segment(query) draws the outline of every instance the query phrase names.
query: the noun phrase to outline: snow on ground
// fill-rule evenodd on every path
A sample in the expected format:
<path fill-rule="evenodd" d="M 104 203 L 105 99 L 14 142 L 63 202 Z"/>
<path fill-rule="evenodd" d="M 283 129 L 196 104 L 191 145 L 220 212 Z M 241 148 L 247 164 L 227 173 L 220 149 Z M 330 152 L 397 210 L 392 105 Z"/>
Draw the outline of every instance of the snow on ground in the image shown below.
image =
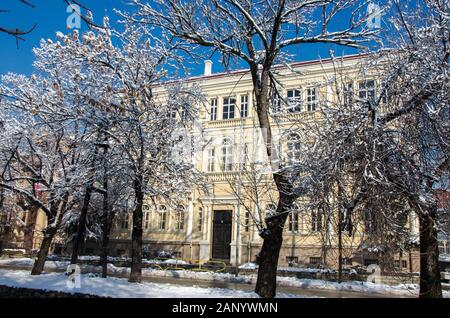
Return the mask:
<path fill-rule="evenodd" d="M 245 263 L 241 265 L 240 264 L 239 269 L 245 269 L 254 270 L 258 268 L 258 265 L 254 263 Z"/>
<path fill-rule="evenodd" d="M 26 250 L 24 249 L 3 249 L 3 252 L 12 252 L 21 253 L 25 254 L 26 252 Z"/>
<path fill-rule="evenodd" d="M 294 287 L 302 289 L 311 289 L 333 291 L 344 291 L 364 293 L 368 295 L 379 294 L 395 296 L 414 296 L 418 295 L 418 286 L 415 284 L 409 284 L 389 285 L 358 281 L 351 281 L 339 283 L 335 282 L 315 279 L 303 279 L 292 277 L 277 277 L 278 286 L 289 287 Z M 155 277 L 178 278 L 196 280 L 237 283 L 256 284 L 256 274 L 243 275 L 235 276 L 235 274 L 206 271 L 184 270 L 165 270 L 150 268 L 144 268 L 142 271 L 142 277 Z M 6 267 L 18 268 L 31 267 L 34 261 L 28 258 L 22 258 L 18 259 L 0 259 L 0 266 Z M 65 270 L 70 262 L 66 261 L 46 261 L 45 270 Z M 115 275 L 128 275 L 130 269 L 125 267 L 118 267 L 108 262 L 108 273 Z M 82 273 L 93 272 L 101 273 L 101 267 L 90 265 L 81 265 Z M 450 291 L 444 291 L 444 297 L 450 298 Z"/>
<path fill-rule="evenodd" d="M 29 258 L 8 258 L 4 259 L 0 259 L 0 266 L 17 267 L 21 268 L 24 267 L 32 267 L 34 263 L 34 260 Z M 45 268 L 49 270 L 65 269 L 63 270 L 65 270 L 70 263 L 70 261 L 62 261 L 46 260 L 45 264 Z"/>
<path fill-rule="evenodd" d="M 70 293 L 82 293 L 101 296 L 119 298 L 258 298 L 256 293 L 232 289 L 220 288 L 203 288 L 195 286 L 180 286 L 173 284 L 153 283 L 147 282 L 138 284 L 130 283 L 124 278 L 110 278 L 105 279 L 92 274 L 85 274 L 81 275 L 80 288 L 70 288 L 67 283 L 68 277 L 63 273 L 47 273 L 37 276 L 30 276 L 29 271 L 19 270 L 10 270 L 0 269 L 0 285 L 4 285 L 12 287 L 17 287 L 56 291 Z M 282 294 L 278 297 L 299 297 L 298 295 Z"/>
<path fill-rule="evenodd" d="M 322 268 L 323 269 L 314 268 L 310 268 L 290 267 L 278 267 L 278 271 L 292 272 L 305 273 L 335 273 L 336 271 L 332 269 Z M 258 269 L 258 265 L 254 263 L 245 263 L 241 265 L 240 264 L 239 269 L 250 270 L 254 270 Z"/>

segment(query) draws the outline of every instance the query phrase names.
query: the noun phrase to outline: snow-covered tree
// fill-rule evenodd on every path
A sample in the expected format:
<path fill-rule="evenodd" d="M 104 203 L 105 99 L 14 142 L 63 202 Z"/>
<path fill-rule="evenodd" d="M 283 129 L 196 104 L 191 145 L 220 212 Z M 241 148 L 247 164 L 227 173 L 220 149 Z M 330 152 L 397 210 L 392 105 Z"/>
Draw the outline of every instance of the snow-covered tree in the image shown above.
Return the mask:
<path fill-rule="evenodd" d="M 143 26 L 137 27 L 128 24 L 122 32 L 110 29 L 107 18 L 103 28 L 88 32 L 79 38 L 77 31 L 72 35 L 59 35 L 63 44 L 54 51 L 48 53 L 47 63 L 56 56 L 65 57 L 68 62 L 76 65 L 80 72 L 73 75 L 75 81 L 79 81 L 83 88 L 77 96 L 86 104 L 81 121 L 103 136 L 108 142 L 107 146 L 121 154 L 120 161 L 107 163 L 121 168 L 120 172 L 129 182 L 128 186 L 133 195 L 134 200 L 132 240 L 132 265 L 130 281 L 138 282 L 141 278 L 143 204 L 146 199 L 160 200 L 176 197 L 176 193 L 186 194 L 191 187 L 195 172 L 189 156 L 180 161 L 172 154 L 177 145 L 184 146 L 187 141 L 179 138 L 179 129 L 189 129 L 188 124 L 195 117 L 196 107 L 201 101 L 201 94 L 194 88 L 186 87 L 179 81 L 166 86 L 165 99 L 156 100 L 152 88 L 163 80 L 168 80 L 165 64 L 178 61 L 176 53 L 180 48 L 177 42 L 165 42 L 166 38 L 158 39 L 152 35 L 151 30 Z M 90 189 L 94 190 L 94 183 L 90 182 Z"/>
<path fill-rule="evenodd" d="M 37 259 L 32 270 L 33 275 L 42 273 L 45 260 L 52 240 L 57 232 L 63 216 L 67 212 L 73 207 L 75 197 L 71 194 L 78 192 L 80 181 L 85 177 L 77 169 L 80 148 L 76 145 L 83 134 L 82 128 L 72 121 L 66 121 L 66 117 L 69 112 L 67 105 L 72 105 L 68 97 L 63 95 L 61 81 L 62 77 L 49 75 L 46 79 L 35 76 L 28 78 L 24 76 L 10 74 L 2 77 L 2 82 L 0 90 L 2 98 L 1 102 L 3 126 L 1 142 L 1 175 L 0 186 L 6 191 L 18 196 L 22 196 L 34 207 L 46 213 L 48 226 L 43 230 L 43 239 Z M 60 68 L 61 76 L 64 72 Z"/>
<path fill-rule="evenodd" d="M 29 200 L 46 213 L 49 225 L 38 260 L 39 269 L 32 272 L 41 273 L 52 238 L 63 221 L 66 229 L 74 229 L 72 262 L 76 264 L 80 244 L 85 240 L 86 232 L 92 233 L 92 228 L 87 225 L 95 198 L 103 194 L 103 206 L 101 216 L 102 238 L 107 243 L 112 222 L 112 201 L 125 197 L 133 202 L 132 261 L 131 281 L 140 281 L 142 252 L 142 207 L 145 200 L 176 200 L 189 193 L 193 183 L 201 180 L 194 171 L 191 152 L 179 156 L 179 151 L 190 146 L 188 138 L 179 138 L 183 134 L 188 137 L 198 107 L 203 100 L 199 88 L 186 86 L 180 81 L 174 81 L 160 89 L 160 97 L 157 101 L 152 91 L 154 86 L 163 87 L 160 82 L 168 79 L 165 64 L 178 62 L 177 50 L 184 48 L 166 37 L 155 38 L 149 28 L 126 25 L 122 31 L 112 30 L 106 17 L 104 25 L 80 35 L 77 30 L 67 35 L 57 32 L 57 41 L 42 41 L 40 48 L 35 49 L 37 74 L 29 78 L 17 75 L 4 76 L 1 88 L 2 104 L 6 114 L 2 158 L 4 172 L 1 185 L 5 189 L 27 195 Z M 36 183 L 49 189 L 39 191 L 49 192 L 42 201 L 33 190 Z M 36 169 L 35 165 L 49 167 Z"/>
<path fill-rule="evenodd" d="M 447 139 L 449 132 L 449 10 L 448 3 L 439 1 L 422 1 L 412 8 L 393 0 L 390 21 L 393 27 L 387 30 L 384 39 L 390 48 L 368 56 L 362 62 L 358 78 L 364 82 L 365 77 L 372 79 L 371 93 L 360 87 L 357 95 L 354 91 L 355 85 L 349 86 L 351 79 L 338 71 L 330 81 L 339 101 L 322 105 L 320 111 L 322 120 L 298 130 L 305 142 L 302 159 L 295 174 L 299 179 L 308 180 L 309 194 L 313 204 L 324 206 L 332 204 L 339 214 L 341 227 L 350 230 L 354 228 L 357 219 L 363 220 L 367 236 L 366 243 L 376 248 L 381 247 L 383 253 L 400 252 L 413 243 L 406 228 L 408 218 L 417 217 L 419 221 L 420 266 L 420 297 L 442 297 L 438 259 L 438 247 L 437 234 L 443 215 L 438 213 L 439 200 L 434 189 L 449 174 L 449 151 Z"/>

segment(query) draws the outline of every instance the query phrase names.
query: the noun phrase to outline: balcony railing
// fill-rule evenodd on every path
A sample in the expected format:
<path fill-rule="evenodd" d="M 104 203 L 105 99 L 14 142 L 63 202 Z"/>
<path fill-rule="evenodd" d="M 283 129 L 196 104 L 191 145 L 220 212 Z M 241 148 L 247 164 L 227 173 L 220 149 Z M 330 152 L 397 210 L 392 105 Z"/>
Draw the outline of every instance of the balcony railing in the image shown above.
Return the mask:
<path fill-rule="evenodd" d="M 219 120 L 209 121 L 205 123 L 204 127 L 207 128 L 226 128 L 239 126 L 245 124 L 245 122 L 247 118 L 234 118 L 236 119 Z"/>
<path fill-rule="evenodd" d="M 207 176 L 208 181 L 212 182 L 223 181 L 227 181 L 232 180 L 236 177 L 238 172 L 234 171 L 230 171 L 228 172 L 210 172 L 206 173 L 206 178 Z"/>

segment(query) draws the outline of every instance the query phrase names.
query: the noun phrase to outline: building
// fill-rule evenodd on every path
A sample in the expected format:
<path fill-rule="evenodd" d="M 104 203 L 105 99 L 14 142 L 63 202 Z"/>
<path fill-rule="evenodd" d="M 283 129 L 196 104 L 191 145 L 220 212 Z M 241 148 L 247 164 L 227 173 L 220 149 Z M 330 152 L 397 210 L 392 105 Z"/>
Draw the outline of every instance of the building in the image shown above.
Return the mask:
<path fill-rule="evenodd" d="M 209 192 L 205 193 L 194 189 L 184 205 L 177 209 L 172 209 L 163 204 L 156 206 L 149 204 L 144 207 L 144 243 L 148 256 L 171 255 L 193 263 L 221 260 L 234 265 L 255 261 L 262 244 L 256 223 L 263 219 L 265 214 L 275 209 L 276 196 L 270 176 L 259 180 L 259 193 L 248 193 L 244 183 L 235 180 L 242 180 L 244 175 L 249 173 L 249 162 L 262 162 L 265 154 L 253 104 L 251 76 L 247 70 L 219 73 L 212 73 L 212 61 L 206 61 L 204 75 L 187 79 L 188 83 L 198 84 L 207 96 L 208 106 L 199 110 L 198 124 L 207 143 L 193 155 L 195 166 L 207 176 Z M 336 71 L 331 60 L 292 63 L 291 69 L 280 65 L 277 70 L 283 84 L 282 93 L 289 105 L 282 104 L 279 98 L 273 99 L 271 120 L 275 123 L 274 136 L 283 160 L 296 160 L 301 150 L 300 142 L 295 135 L 288 132 L 296 122 L 317 120 L 316 110 L 321 102 L 330 101 L 337 99 L 328 80 Z M 301 199 L 286 223 L 284 240 L 279 261 L 280 265 L 337 266 L 336 238 L 323 238 L 323 222 L 315 212 L 303 210 Z M 377 95 L 377 83 L 374 75 L 361 74 L 359 65 L 364 58 L 360 54 L 343 58 L 339 67 L 346 77 L 346 88 L 362 97 L 373 98 Z M 345 266 L 366 265 L 378 262 L 378 252 L 364 248 L 365 231 L 360 227 L 358 234 L 344 239 L 343 257 Z M 110 255 L 129 256 L 131 220 L 130 216 L 121 219 L 113 231 Z M 397 255 L 392 258 L 393 267 L 406 271 L 417 271 L 419 260 L 416 252 L 408 255 Z M 418 237 L 418 221 L 412 217 L 409 222 L 412 237 Z M 253 204 L 251 197 L 256 195 L 262 204 Z M 164 91 L 161 87 L 155 93 L 164 99 Z M 94 252 L 94 246 L 87 252 Z M 329 241 L 324 248 L 324 240 Z"/>

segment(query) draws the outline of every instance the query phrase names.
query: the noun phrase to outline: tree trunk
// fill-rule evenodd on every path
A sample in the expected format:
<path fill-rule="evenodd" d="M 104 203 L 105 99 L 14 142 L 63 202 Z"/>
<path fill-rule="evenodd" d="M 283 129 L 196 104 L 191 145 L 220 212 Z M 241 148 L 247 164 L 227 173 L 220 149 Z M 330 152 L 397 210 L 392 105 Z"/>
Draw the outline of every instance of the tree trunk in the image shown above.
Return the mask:
<path fill-rule="evenodd" d="M 261 235 L 264 240 L 262 248 L 259 254 L 259 266 L 256 286 L 255 291 L 258 295 L 264 298 L 273 298 L 276 294 L 276 281 L 278 261 L 283 239 L 283 228 L 289 211 L 292 204 L 292 200 L 282 194 L 279 201 L 277 211 L 277 215 L 269 220 L 266 220 L 267 226 L 267 232 L 263 232 Z"/>
<path fill-rule="evenodd" d="M 53 239 L 57 232 L 57 227 L 55 226 L 49 225 L 44 231 L 44 237 L 41 244 L 37 259 L 35 260 L 31 273 L 31 275 L 40 275 L 44 269 L 46 259 Z"/>
<path fill-rule="evenodd" d="M 78 223 L 77 232 L 75 237 L 73 241 L 71 261 L 71 264 L 75 264 L 78 262 L 78 258 L 81 246 L 85 239 L 86 225 L 87 213 L 88 213 L 91 196 L 93 189 L 91 184 L 86 189 L 86 190 L 80 215 Z"/>
<path fill-rule="evenodd" d="M 102 268 L 102 277 L 105 278 L 107 277 L 107 264 L 108 250 L 110 235 L 110 231 L 113 217 L 109 209 L 108 200 L 108 183 L 106 179 L 103 186 L 105 191 L 103 199 L 103 204 L 102 227 L 102 245 L 100 259 L 100 264 Z"/>
<path fill-rule="evenodd" d="M 342 217 L 342 213 L 340 209 L 339 208 L 338 215 L 339 213 L 338 228 L 338 283 L 341 283 L 342 281 L 343 261 L 342 252 L 343 248 L 342 243 L 342 221 L 343 223 Z"/>
<path fill-rule="evenodd" d="M 108 255 L 109 235 L 109 226 L 104 224 L 102 225 L 103 231 L 102 243 L 100 259 L 100 264 L 102 268 L 102 276 L 103 278 L 107 278 L 107 259 Z M 106 220 L 105 223 L 108 223 L 108 220 Z"/>
<path fill-rule="evenodd" d="M 103 150 L 103 191 L 104 189 L 103 198 L 103 210 L 101 222 L 102 230 L 102 242 L 100 258 L 100 264 L 102 268 L 102 278 L 107 278 L 107 264 L 108 250 L 110 235 L 110 228 L 111 230 L 113 216 L 109 208 L 108 199 L 109 201 L 108 188 L 108 162 L 107 158 L 109 149 L 108 142 L 108 138 L 105 133 L 104 147 Z"/>
<path fill-rule="evenodd" d="M 437 236 L 437 232 L 434 226 L 434 221 L 436 217 L 436 209 L 429 209 L 427 215 L 423 213 L 419 215 L 420 229 L 420 291 L 419 298 L 442 298 L 442 292 L 439 262 L 439 253 Z"/>
<path fill-rule="evenodd" d="M 78 224 L 76 237 L 74 238 L 73 243 L 72 251 L 71 264 L 75 264 L 78 262 L 78 258 L 81 246 L 83 243 L 85 238 L 86 226 L 87 213 L 88 213 L 92 192 L 94 189 L 94 183 L 93 176 L 95 169 L 96 160 L 98 152 L 98 148 L 95 146 L 93 156 L 91 163 L 91 176 L 86 187 L 86 189 L 82 207 Z"/>
<path fill-rule="evenodd" d="M 142 206 L 143 208 L 143 200 L 144 196 L 141 188 L 142 184 L 142 180 L 138 180 L 134 182 L 134 187 L 137 201 L 135 210 L 133 211 L 132 246 L 132 259 L 130 275 L 129 282 L 141 282 L 142 270 L 142 239 L 143 231 L 142 227 L 143 213 Z"/>

